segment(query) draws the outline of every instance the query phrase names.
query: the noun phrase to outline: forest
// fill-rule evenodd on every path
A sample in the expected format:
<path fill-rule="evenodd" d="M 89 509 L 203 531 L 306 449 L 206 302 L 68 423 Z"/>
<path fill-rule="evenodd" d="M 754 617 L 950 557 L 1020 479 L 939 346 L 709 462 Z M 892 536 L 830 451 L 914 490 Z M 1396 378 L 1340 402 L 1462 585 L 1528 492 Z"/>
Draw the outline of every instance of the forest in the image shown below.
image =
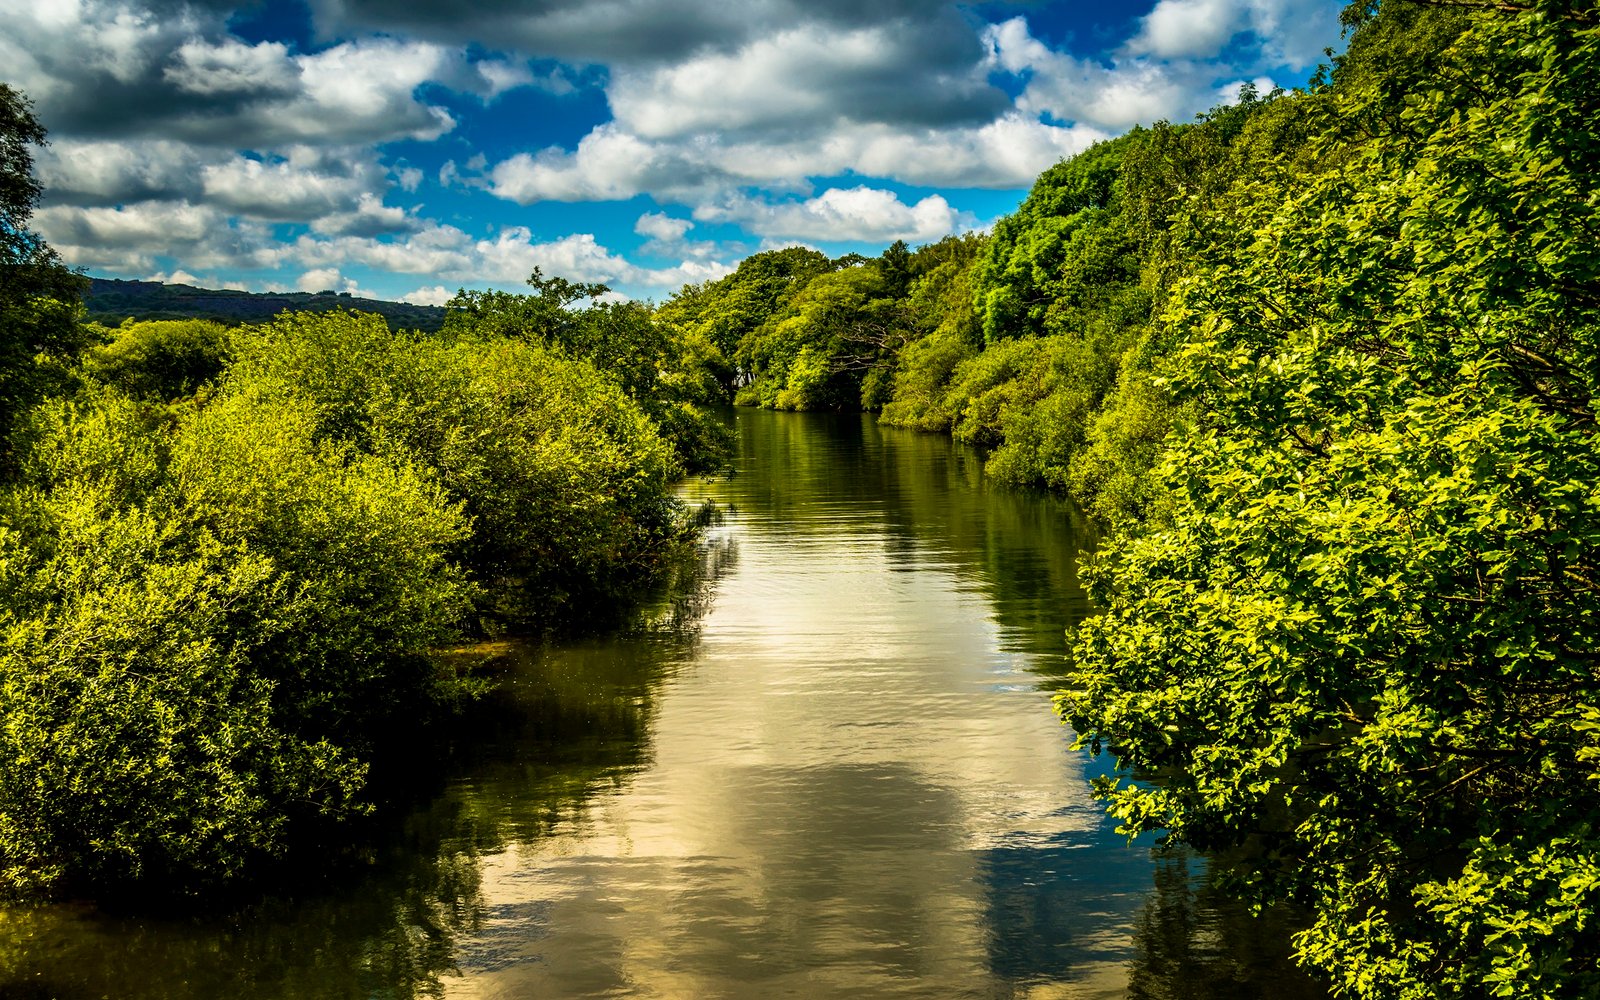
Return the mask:
<path fill-rule="evenodd" d="M 802 246 L 764 252 L 657 305 L 600 300 L 604 287 L 533 274 L 529 293 L 461 292 L 437 332 L 391 331 L 380 317 L 337 311 L 233 328 L 199 320 L 85 324 L 77 279 L 25 225 L 39 192 L 27 177 L 27 145 L 44 140 L 21 95 L 5 90 L 0 406 L 5 436 L 0 674 L 0 886 L 19 894 L 160 883 L 198 892 L 233 881 L 372 808 L 362 789 L 386 739 L 470 696 L 474 685 L 433 654 L 471 637 L 548 627 L 621 605 L 692 529 L 668 488 L 676 476 L 718 467 L 728 442 L 715 405 L 874 412 L 885 425 L 948 434 L 981 450 L 989 477 L 1070 496 L 1107 534 L 1084 566 L 1098 614 L 1078 628 L 1057 709 L 1082 748 L 1114 755 L 1123 776 L 1095 787 L 1129 835 L 1151 832 L 1216 855 L 1223 884 L 1261 908 L 1288 902 L 1306 915 L 1295 956 L 1342 997 L 1592 997 L 1600 992 L 1600 453 L 1593 402 L 1600 366 L 1600 14 L 1582 3 L 1384 0 L 1345 9 L 1349 45 L 1301 90 L 1241 93 L 1195 121 L 1138 128 L 1051 167 L 993 231 L 836 259 Z"/>

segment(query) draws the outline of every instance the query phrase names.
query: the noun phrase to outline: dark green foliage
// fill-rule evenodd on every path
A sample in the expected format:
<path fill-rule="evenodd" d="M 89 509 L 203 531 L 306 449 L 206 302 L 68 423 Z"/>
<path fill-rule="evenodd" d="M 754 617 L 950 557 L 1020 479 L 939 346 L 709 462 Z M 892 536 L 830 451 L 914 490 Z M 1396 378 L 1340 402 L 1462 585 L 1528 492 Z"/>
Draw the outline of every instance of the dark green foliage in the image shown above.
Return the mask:
<path fill-rule="evenodd" d="M 712 345 L 722 361 L 725 390 L 731 395 L 744 381 L 733 363 L 743 340 L 776 313 L 815 277 L 834 269 L 834 264 L 822 253 L 799 247 L 757 253 L 741 262 L 734 273 L 714 282 L 687 286 L 658 310 L 658 320 Z"/>
<path fill-rule="evenodd" d="M 182 284 L 100 278 L 89 278 L 83 297 L 84 310 L 90 320 L 113 327 L 129 321 L 196 320 L 230 325 L 264 322 L 284 312 L 314 312 L 355 310 L 383 315 L 394 329 L 439 330 L 446 313 L 442 307 L 369 299 L 346 292 L 252 292 L 230 289 L 208 289 Z"/>
<path fill-rule="evenodd" d="M 1044 172 L 1016 213 L 999 220 L 985 250 L 976 277 L 984 337 L 991 344 L 1007 338 L 1073 330 L 1106 299 L 1137 279 L 1137 265 L 1123 216 L 1116 204 L 1120 199 L 1120 175 L 1123 158 L 1146 139 L 1144 131 L 1138 131 L 1098 144 Z"/>
<path fill-rule="evenodd" d="M 902 279 L 877 262 L 867 262 L 817 276 L 741 342 L 737 359 L 750 381 L 737 397 L 740 402 L 794 410 L 859 409 L 863 404 L 863 389 L 870 385 L 878 392 L 893 362 L 895 350 L 911 339 L 909 320 L 893 289 Z M 882 372 L 872 384 L 866 380 L 876 368 Z"/>
<path fill-rule="evenodd" d="M 18 415 L 35 401 L 69 383 L 68 366 L 88 339 L 79 322 L 79 300 L 85 281 L 62 264 L 54 251 L 27 227 L 41 190 L 32 175 L 31 147 L 45 143 L 45 131 L 34 118 L 27 98 L 0 82 L 0 436 L 8 433 Z"/>

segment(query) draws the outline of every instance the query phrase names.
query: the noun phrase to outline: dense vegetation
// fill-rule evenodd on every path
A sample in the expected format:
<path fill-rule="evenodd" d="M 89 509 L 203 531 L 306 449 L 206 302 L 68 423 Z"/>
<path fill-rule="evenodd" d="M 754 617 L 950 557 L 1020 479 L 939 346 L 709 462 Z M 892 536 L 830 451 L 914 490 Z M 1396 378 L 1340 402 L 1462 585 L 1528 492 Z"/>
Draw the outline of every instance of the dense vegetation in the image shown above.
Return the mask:
<path fill-rule="evenodd" d="M 1058 705 L 1087 746 L 1110 749 L 1147 782 L 1103 781 L 1099 789 L 1128 829 L 1246 856 L 1230 880 L 1253 901 L 1300 903 L 1312 922 L 1297 938 L 1300 959 L 1348 997 L 1596 996 L 1600 977 L 1600 443 L 1593 403 L 1600 367 L 1600 16 L 1591 5 L 1384 2 L 1349 7 L 1350 47 L 1300 93 L 1252 93 L 1189 124 L 1142 128 L 1053 167 L 991 234 L 835 261 L 801 249 L 755 256 L 722 281 L 684 290 L 659 316 L 707 336 L 725 355 L 740 402 L 782 408 L 869 408 L 889 424 L 947 432 L 985 449 L 991 475 L 1067 492 L 1113 532 L 1088 569 L 1101 613 L 1078 630 L 1071 686 Z"/>
<path fill-rule="evenodd" d="M 266 325 L 231 328 L 200 320 L 130 322 L 113 329 L 81 322 L 80 283 L 26 227 L 37 189 L 25 183 L 5 191 L 6 283 L 0 290 L 0 416 L 7 445 L 0 483 L 0 891 L 210 890 L 261 872 L 263 864 L 370 810 L 369 772 L 394 739 L 410 739 L 475 688 L 438 653 L 462 638 L 607 620 L 667 562 L 688 528 L 669 486 L 683 470 L 717 463 L 726 433 L 701 407 L 717 385 L 688 349 L 635 308 L 563 301 L 552 313 L 548 295 L 571 287 L 534 276 L 538 294 L 459 302 L 442 332 L 391 331 L 381 316 L 353 312 L 289 313 Z M 21 96 L 4 89 L 6 176 L 28 178 L 28 146 L 44 138 Z"/>
<path fill-rule="evenodd" d="M 100 328 L 78 323 L 74 280 L 26 227 L 31 181 L 0 189 L 7 282 L 0 290 L 0 417 L 8 434 L 0 587 L 5 588 L 0 698 L 0 872 L 13 888 L 158 875 L 187 885 L 228 878 L 304 829 L 357 811 L 373 733 L 460 690 L 425 654 L 459 634 L 558 621 L 573 610 L 612 605 L 659 559 L 678 531 L 664 485 L 678 470 L 713 466 L 725 440 L 706 403 L 879 411 L 885 423 L 950 434 L 983 449 L 992 476 L 1065 492 L 1110 531 L 1087 573 L 1100 614 L 1078 629 L 1063 718 L 1147 781 L 1100 784 L 1124 826 L 1246 859 L 1229 877 L 1252 901 L 1304 906 L 1299 958 L 1352 998 L 1600 994 L 1600 445 L 1593 402 L 1600 369 L 1600 16 L 1591 4 L 1382 1 L 1349 7 L 1350 48 L 1301 92 L 1253 92 L 1190 123 L 1141 128 L 1052 167 L 993 233 L 837 259 L 801 247 L 755 254 L 724 279 L 686 288 L 663 305 L 589 304 L 600 288 L 534 274 L 532 294 L 463 293 L 436 334 L 392 333 L 375 317 L 298 315 L 240 331 L 192 322 Z M 6 175 L 42 136 L 19 96 L 4 90 Z"/>

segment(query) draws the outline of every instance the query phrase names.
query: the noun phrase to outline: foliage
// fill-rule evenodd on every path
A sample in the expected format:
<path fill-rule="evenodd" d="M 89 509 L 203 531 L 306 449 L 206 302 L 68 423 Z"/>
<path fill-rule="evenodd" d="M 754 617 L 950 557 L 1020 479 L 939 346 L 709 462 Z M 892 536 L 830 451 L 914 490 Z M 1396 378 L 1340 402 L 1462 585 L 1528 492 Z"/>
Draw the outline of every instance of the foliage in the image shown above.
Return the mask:
<path fill-rule="evenodd" d="M 436 332 L 441 326 L 446 312 L 442 307 L 373 299 L 331 290 L 312 292 L 253 292 L 234 289 L 207 289 L 184 284 L 93 277 L 88 279 L 82 298 L 85 313 L 91 321 L 113 327 L 132 321 L 198 320 L 230 325 L 265 322 L 284 312 L 312 312 L 353 310 L 383 314 L 393 328 Z"/>
<path fill-rule="evenodd" d="M 458 513 L 410 469 L 376 458 L 353 461 L 314 442 L 306 414 L 245 396 L 193 414 L 170 430 L 134 401 L 105 393 L 49 403 L 30 416 L 28 457 L 20 480 L 5 499 L 0 622 L 0 889 L 22 891 L 146 884 L 180 892 L 232 881 L 286 850 L 292 834 L 361 813 L 368 723 L 420 709 L 451 682 L 415 654 L 449 637 L 469 592 L 445 551 L 463 527 Z"/>
<path fill-rule="evenodd" d="M 874 369 L 889 370 L 895 349 L 910 339 L 905 312 L 894 292 L 898 279 L 887 266 L 874 262 L 847 267 L 815 277 L 780 310 L 742 340 L 736 360 L 751 380 L 739 399 L 783 410 L 860 409 L 865 380 Z"/>
<path fill-rule="evenodd" d="M 1133 249 L 1118 207 L 1122 158 L 1144 141 L 1146 133 L 1138 130 L 1102 143 L 1043 172 L 1018 210 L 997 222 L 977 272 L 984 335 L 989 344 L 1012 337 L 1040 335 L 1074 328 L 1098 304 L 1138 277 L 1129 257 Z"/>
<path fill-rule="evenodd" d="M 262 866 L 370 809 L 366 775 L 390 734 L 415 731 L 471 688 L 430 654 L 487 622 L 548 625 L 578 617 L 597 621 L 669 559 L 683 529 L 667 485 L 676 468 L 670 448 L 614 379 L 556 349 L 517 339 L 392 335 L 380 316 L 299 313 L 222 339 L 214 327 L 192 323 L 130 325 L 88 359 L 81 391 L 34 407 L 12 439 L 19 463 L 0 500 L 0 892 L 209 891 L 263 872 Z M 191 400 L 171 396 L 189 383 L 190 360 L 210 365 L 229 340 L 235 358 L 209 389 Z"/>
<path fill-rule="evenodd" d="M 527 340 L 471 337 L 396 338 L 379 317 L 357 314 L 297 314 L 241 336 L 231 385 L 268 387 L 317 415 L 318 438 L 421 467 L 466 512 L 474 529 L 454 551 L 485 589 L 481 612 L 502 623 L 545 626 L 576 614 L 590 615 L 643 582 L 677 535 L 677 511 L 667 487 L 676 471 L 672 453 L 644 412 L 611 380 L 591 365 Z"/>
<path fill-rule="evenodd" d="M 654 420 L 661 433 L 674 445 L 684 470 L 695 473 L 724 464 L 732 444 L 730 432 L 710 408 L 724 401 L 722 384 L 726 363 L 700 332 L 659 321 L 646 304 L 600 300 L 609 290 L 604 285 L 571 282 L 559 277 L 547 278 L 536 268 L 527 283 L 536 290 L 531 296 L 494 291 L 462 291 L 450 302 L 443 333 L 447 338 L 524 340 L 554 348 L 569 356 L 586 360 L 609 376 Z M 585 299 L 596 300 L 581 310 L 574 305 Z"/>
<path fill-rule="evenodd" d="M 743 384 L 744 376 L 732 364 L 744 339 L 768 320 L 815 277 L 833 269 L 833 263 L 822 253 L 799 246 L 757 253 L 740 262 L 734 273 L 712 282 L 686 286 L 657 311 L 659 321 L 710 344 L 722 360 L 723 389 L 730 395 Z"/>
<path fill-rule="evenodd" d="M 1162 325 L 1171 346 L 1162 374 L 1190 405 L 1191 433 L 1170 440 L 1159 478 L 1169 497 L 1166 520 L 1112 544 L 1092 569 L 1092 595 L 1107 611 L 1080 630 L 1073 683 L 1059 704 L 1085 742 L 1111 745 L 1126 766 L 1160 781 L 1101 785 L 1129 831 L 1161 829 L 1200 848 L 1249 847 L 1258 865 L 1238 886 L 1261 902 L 1286 897 L 1309 907 L 1315 923 L 1296 938 L 1300 956 L 1348 997 L 1591 996 L 1600 990 L 1600 769 L 1600 650 L 1594 648 L 1600 461 L 1593 411 L 1600 301 L 1599 185 L 1600 53 L 1591 19 L 1557 3 L 1511 12 L 1421 12 L 1390 2 L 1367 23 L 1321 99 L 1326 169 L 1308 174 L 1281 162 L 1233 190 L 1227 212 L 1195 207 L 1174 244 L 1195 263 L 1175 288 Z M 1420 38 L 1438 40 L 1427 88 L 1397 97 L 1373 62 Z"/>
<path fill-rule="evenodd" d="M 0 82 L 0 436 L 8 432 L 18 415 L 34 402 L 68 383 L 70 360 L 87 342 L 78 320 L 84 280 L 66 268 L 52 249 L 27 227 L 41 190 L 33 177 L 30 147 L 45 143 L 45 132 L 34 117 L 26 97 Z"/>
<path fill-rule="evenodd" d="M 88 350 L 82 360 L 83 371 L 131 396 L 165 403 L 190 396 L 219 377 L 231 354 L 229 330 L 220 324 L 203 320 L 130 322 L 100 335 L 107 341 Z"/>

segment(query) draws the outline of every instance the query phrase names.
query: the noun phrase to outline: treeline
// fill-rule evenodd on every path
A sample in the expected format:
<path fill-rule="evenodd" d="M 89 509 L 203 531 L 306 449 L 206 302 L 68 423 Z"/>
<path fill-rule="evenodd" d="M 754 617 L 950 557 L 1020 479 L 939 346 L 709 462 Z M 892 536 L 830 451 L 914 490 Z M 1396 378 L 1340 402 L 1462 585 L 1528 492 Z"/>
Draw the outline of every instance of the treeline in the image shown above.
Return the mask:
<path fill-rule="evenodd" d="M 439 332 L 391 331 L 381 316 L 349 312 L 288 314 L 266 325 L 229 328 L 199 320 L 130 323 L 111 329 L 81 322 L 80 283 L 25 226 L 37 192 L 28 177 L 27 146 L 43 138 L 21 96 L 0 88 L 10 125 L 3 224 L 6 284 L 0 291 L 0 429 L 6 445 L 0 460 L 0 893 L 207 892 L 260 874 L 298 845 L 347 842 L 347 822 L 372 810 L 370 772 L 396 742 L 413 742 L 479 686 L 452 668 L 447 647 L 477 637 L 609 620 L 668 562 L 691 528 L 669 485 L 687 470 L 720 463 L 729 433 L 704 405 L 717 400 L 717 382 L 697 365 L 694 347 L 652 322 L 642 306 L 577 303 L 604 290 L 535 275 L 533 294 L 459 297 Z"/>
<path fill-rule="evenodd" d="M 713 342 L 727 362 L 725 384 L 743 403 L 784 408 L 869 408 L 890 424 L 947 432 L 985 448 L 995 477 L 1065 491 L 1113 531 L 1087 571 L 1099 615 L 1077 630 L 1070 683 L 1057 705 L 1087 747 L 1110 749 L 1141 782 L 1107 780 L 1098 787 L 1130 832 L 1164 830 L 1173 840 L 1247 859 L 1226 876 L 1253 903 L 1296 902 L 1310 915 L 1297 955 L 1342 997 L 1593 997 L 1600 993 L 1600 443 L 1594 402 L 1600 363 L 1600 12 L 1590 3 L 1381 2 L 1348 7 L 1349 48 L 1301 92 L 1251 93 L 1193 123 L 1142 128 L 1053 167 L 993 233 L 836 261 L 799 248 L 754 256 L 723 280 L 683 291 L 658 316 Z"/>
<path fill-rule="evenodd" d="M 753 255 L 726 278 L 683 289 L 656 311 L 661 323 L 703 338 L 717 348 L 729 396 L 738 404 L 797 410 L 860 409 L 879 412 L 884 424 L 952 435 L 987 451 L 987 472 L 1003 481 L 1064 491 L 1108 525 L 1144 518 L 1160 494 L 1150 473 L 1180 404 L 1154 380 L 1156 369 L 1173 348 L 1157 318 L 1179 281 L 1192 270 L 1193 254 L 1174 237 L 1184 213 L 1221 210 L 1235 181 L 1277 158 L 1313 157 L 1297 94 L 1260 95 L 1247 86 L 1237 100 L 1188 125 L 1158 124 L 1097 145 L 1043 173 L 1017 212 L 998 221 L 991 234 L 954 236 L 914 250 L 898 241 L 876 259 L 853 255 L 835 259 L 800 246 Z"/>
<path fill-rule="evenodd" d="M 207 289 L 180 283 L 91 278 L 81 298 L 89 321 L 116 327 L 127 320 L 202 319 L 229 324 L 264 322 L 283 312 L 315 312 L 353 310 L 383 315 L 392 327 L 433 332 L 441 326 L 446 312 L 442 307 L 378 300 L 336 291 L 263 293 L 229 289 Z"/>

